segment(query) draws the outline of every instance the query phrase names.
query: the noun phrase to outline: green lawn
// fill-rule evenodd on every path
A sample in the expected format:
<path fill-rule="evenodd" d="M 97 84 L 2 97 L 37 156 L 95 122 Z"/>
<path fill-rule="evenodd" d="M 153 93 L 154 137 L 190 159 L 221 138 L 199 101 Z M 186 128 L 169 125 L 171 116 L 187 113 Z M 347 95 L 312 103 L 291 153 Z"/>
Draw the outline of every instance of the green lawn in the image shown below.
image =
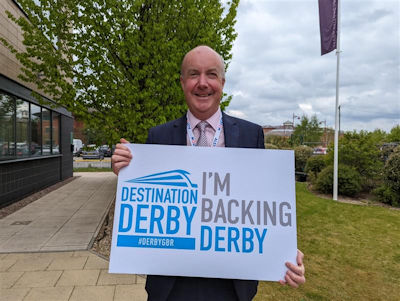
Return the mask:
<path fill-rule="evenodd" d="M 298 247 L 305 255 L 306 277 L 307 281 L 300 289 L 294 289 L 271 282 L 261 282 L 255 300 L 259 301 L 264 300 L 400 300 L 400 211 L 376 206 L 364 206 L 341 203 L 316 197 L 308 191 L 304 183 L 297 183 L 297 212 L 298 234 Z"/>

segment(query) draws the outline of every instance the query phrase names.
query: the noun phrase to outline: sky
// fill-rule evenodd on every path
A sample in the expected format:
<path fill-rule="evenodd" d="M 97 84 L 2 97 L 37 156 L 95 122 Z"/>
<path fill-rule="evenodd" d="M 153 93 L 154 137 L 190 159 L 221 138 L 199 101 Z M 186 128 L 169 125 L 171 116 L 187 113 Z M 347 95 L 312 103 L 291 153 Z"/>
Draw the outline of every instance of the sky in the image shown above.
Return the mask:
<path fill-rule="evenodd" d="M 335 128 L 336 76 L 337 61 L 335 51 L 321 57 L 320 46 L 318 0 L 240 0 L 235 28 L 238 34 L 232 50 L 233 57 L 228 66 L 224 91 L 233 97 L 226 113 L 263 125 L 281 125 L 286 121 L 293 121 L 293 115 L 310 117 L 315 114 L 320 121 L 326 121 L 326 127 Z M 400 0 L 341 0 L 340 48 L 339 95 L 341 131 L 381 129 L 387 131 L 400 123 Z M 295 124 L 300 121 L 295 118 Z"/>

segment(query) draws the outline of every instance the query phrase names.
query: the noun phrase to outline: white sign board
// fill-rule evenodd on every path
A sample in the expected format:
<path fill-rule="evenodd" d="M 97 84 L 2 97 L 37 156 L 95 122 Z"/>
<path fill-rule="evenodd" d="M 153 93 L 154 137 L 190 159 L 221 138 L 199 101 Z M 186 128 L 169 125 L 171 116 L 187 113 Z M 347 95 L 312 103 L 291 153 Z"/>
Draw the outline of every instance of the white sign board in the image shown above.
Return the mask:
<path fill-rule="evenodd" d="M 119 171 L 109 271 L 113 273 L 128 273 L 242 279 L 265 280 L 277 281 L 283 278 L 286 271 L 285 262 L 289 261 L 295 263 L 297 250 L 294 157 L 293 151 L 231 148 L 220 148 L 129 144 L 133 157 L 129 166 Z"/>

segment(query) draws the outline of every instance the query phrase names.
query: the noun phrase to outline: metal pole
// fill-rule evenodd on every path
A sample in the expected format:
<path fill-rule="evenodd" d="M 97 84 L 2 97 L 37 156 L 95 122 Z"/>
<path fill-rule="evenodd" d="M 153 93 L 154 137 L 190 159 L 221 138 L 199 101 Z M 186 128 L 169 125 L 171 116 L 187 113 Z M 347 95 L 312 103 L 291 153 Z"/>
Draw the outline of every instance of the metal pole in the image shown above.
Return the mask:
<path fill-rule="evenodd" d="M 339 134 L 338 130 L 339 122 L 339 116 L 338 112 L 339 102 L 339 77 L 340 55 L 340 0 L 337 0 L 337 42 L 336 49 L 337 63 L 336 86 L 336 91 L 335 114 L 335 126 L 334 149 L 334 163 L 333 186 L 333 200 L 337 201 L 338 197 L 338 138 Z"/>

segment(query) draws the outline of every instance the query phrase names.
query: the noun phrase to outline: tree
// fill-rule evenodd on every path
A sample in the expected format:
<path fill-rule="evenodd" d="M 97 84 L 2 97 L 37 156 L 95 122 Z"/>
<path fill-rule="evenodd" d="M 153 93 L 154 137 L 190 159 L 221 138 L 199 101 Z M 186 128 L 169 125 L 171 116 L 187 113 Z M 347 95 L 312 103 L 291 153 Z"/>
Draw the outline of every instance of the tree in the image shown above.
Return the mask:
<path fill-rule="evenodd" d="M 400 125 L 395 125 L 397 126 L 393 127 L 388 135 L 388 142 L 400 142 Z"/>
<path fill-rule="evenodd" d="M 287 137 L 278 136 L 274 135 L 266 135 L 265 138 L 265 143 L 267 144 L 274 145 L 278 148 L 276 149 L 290 149 L 290 145 Z"/>
<path fill-rule="evenodd" d="M 338 151 L 339 164 L 343 164 L 355 169 L 361 176 L 364 190 L 370 190 L 382 176 L 382 172 L 383 164 L 378 144 L 376 144 L 375 135 L 366 131 L 360 131 L 358 134 L 355 130 L 354 132 L 346 132 L 343 137 L 339 140 Z M 327 165 L 333 165 L 334 154 L 333 148 L 327 153 Z"/>
<path fill-rule="evenodd" d="M 215 49 L 228 63 L 232 56 L 231 49 L 237 35 L 234 29 L 237 7 L 240 0 L 233 0 L 224 5 L 218 0 L 162 0 L 158 1 L 144 0 L 90 0 L 86 1 L 72 0 L 67 1 L 47 0 L 36 1 L 28 0 L 17 1 L 30 19 L 21 18 L 17 19 L 8 12 L 8 16 L 22 28 L 26 51 L 22 52 L 16 49 L 5 40 L 1 40 L 16 56 L 23 66 L 21 79 L 35 84 L 58 104 L 64 106 L 88 126 L 111 144 L 123 136 L 134 142 L 144 142 L 148 128 L 181 116 L 186 110 L 184 99 L 179 80 L 180 64 L 185 53 L 198 45 L 205 44 Z M 227 106 L 231 98 L 225 96 L 222 107 Z"/>
<path fill-rule="evenodd" d="M 291 141 L 292 145 L 315 144 L 319 144 L 324 130 L 320 128 L 320 124 L 316 116 L 317 115 L 313 115 L 310 120 L 306 115 L 303 115 L 300 121 L 300 125 L 297 125 L 291 137 Z"/>

